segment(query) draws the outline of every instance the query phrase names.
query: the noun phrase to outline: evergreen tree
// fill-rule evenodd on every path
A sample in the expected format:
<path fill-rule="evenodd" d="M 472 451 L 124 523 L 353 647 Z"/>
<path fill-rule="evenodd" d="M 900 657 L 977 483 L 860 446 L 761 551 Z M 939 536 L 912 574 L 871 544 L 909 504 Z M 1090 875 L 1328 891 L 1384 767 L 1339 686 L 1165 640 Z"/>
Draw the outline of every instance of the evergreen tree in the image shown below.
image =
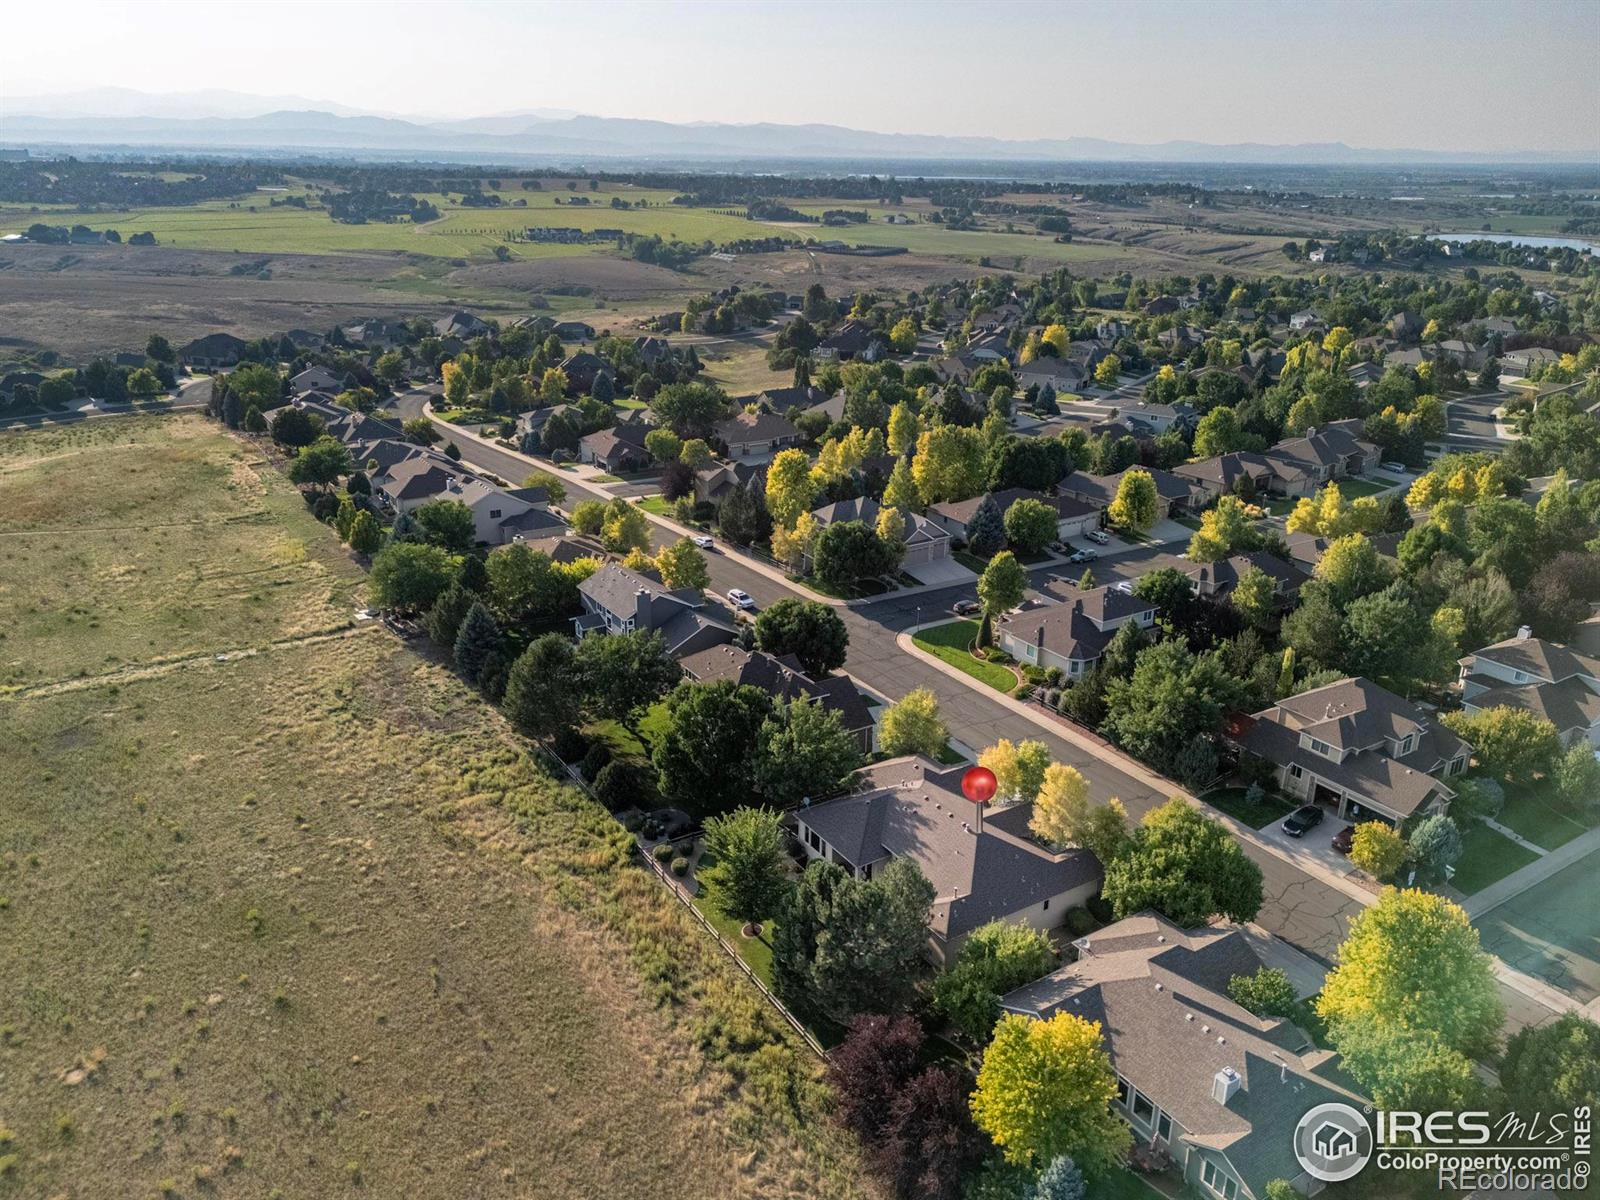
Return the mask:
<path fill-rule="evenodd" d="M 967 524 L 967 541 L 973 552 L 981 557 L 987 557 L 997 552 L 1005 543 L 1004 516 L 992 494 L 986 494 Z"/>
<path fill-rule="evenodd" d="M 453 649 L 462 626 L 475 602 L 471 593 L 458 582 L 451 583 L 435 602 L 424 619 L 424 626 L 431 639 L 439 646 Z"/>
<path fill-rule="evenodd" d="M 480 602 L 473 602 L 463 621 L 454 644 L 454 658 L 457 667 L 466 678 L 475 683 L 479 681 L 489 657 L 499 652 L 501 636 L 499 626 L 487 608 Z"/>

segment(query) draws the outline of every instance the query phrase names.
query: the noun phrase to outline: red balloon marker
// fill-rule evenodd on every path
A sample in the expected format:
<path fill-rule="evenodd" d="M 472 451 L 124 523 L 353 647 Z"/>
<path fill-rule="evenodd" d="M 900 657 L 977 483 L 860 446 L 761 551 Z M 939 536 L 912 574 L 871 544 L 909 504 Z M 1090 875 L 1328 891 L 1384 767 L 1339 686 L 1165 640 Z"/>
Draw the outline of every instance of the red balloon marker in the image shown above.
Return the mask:
<path fill-rule="evenodd" d="M 976 766 L 967 770 L 962 777 L 962 789 L 967 798 L 977 804 L 987 804 L 995 795 L 997 788 L 997 780 L 995 774 L 986 767 Z"/>

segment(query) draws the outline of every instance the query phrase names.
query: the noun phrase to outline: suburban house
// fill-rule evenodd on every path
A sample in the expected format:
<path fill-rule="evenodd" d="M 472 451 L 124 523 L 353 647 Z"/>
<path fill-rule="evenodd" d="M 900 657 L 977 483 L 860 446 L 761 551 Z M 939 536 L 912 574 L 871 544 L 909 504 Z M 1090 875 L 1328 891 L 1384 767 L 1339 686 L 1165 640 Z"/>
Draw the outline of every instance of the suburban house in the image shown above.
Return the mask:
<path fill-rule="evenodd" d="M 671 344 L 665 338 L 647 335 L 634 338 L 633 347 L 647 367 L 652 368 L 672 358 Z"/>
<path fill-rule="evenodd" d="M 1114 501 L 1125 471 L 1109 475 L 1096 475 L 1072 471 L 1057 484 L 1057 493 L 1077 499 L 1105 511 Z M 1143 470 L 1152 477 L 1157 493 L 1157 514 L 1160 519 L 1199 506 L 1196 502 L 1199 498 L 1188 480 L 1162 468 L 1131 468 Z"/>
<path fill-rule="evenodd" d="M 1332 422 L 1320 428 L 1308 427 L 1302 437 L 1283 440 L 1262 455 L 1272 465 L 1273 477 L 1269 482 L 1269 489 L 1288 495 L 1305 494 L 1328 482 L 1363 473 L 1377 467 L 1382 448 L 1361 438 L 1362 423 L 1358 418 Z"/>
<path fill-rule="evenodd" d="M 244 340 L 231 334 L 218 332 L 206 335 L 189 342 L 178 350 L 181 361 L 191 367 L 212 369 L 233 367 L 240 362 L 247 345 Z"/>
<path fill-rule="evenodd" d="M 567 529 L 562 532 L 531 536 L 516 536 L 512 540 L 523 544 L 529 549 L 544 554 L 556 563 L 568 564 L 585 559 L 591 559 L 602 563 L 606 555 L 604 549 Z"/>
<path fill-rule="evenodd" d="M 1392 334 L 1399 341 L 1414 341 L 1421 337 L 1426 324 L 1420 316 L 1408 311 L 1402 311 L 1392 317 L 1389 323 Z"/>
<path fill-rule="evenodd" d="M 1101 513 L 1099 508 L 1069 496 L 1050 496 L 1022 488 L 1012 488 L 961 501 L 950 501 L 929 506 L 925 515 L 953 538 L 968 539 L 968 524 L 985 498 L 991 495 L 1003 516 L 1017 500 L 1027 499 L 1036 500 L 1054 509 L 1057 515 L 1057 536 L 1062 539 L 1084 533 L 1099 526 Z"/>
<path fill-rule="evenodd" d="M 726 446 L 728 456 L 735 459 L 767 458 L 784 448 L 798 444 L 802 439 L 800 431 L 783 416 L 769 412 L 758 411 L 754 413 L 742 412 L 713 426 L 713 437 Z"/>
<path fill-rule="evenodd" d="M 1480 347 L 1459 339 L 1446 339 L 1438 342 L 1434 347 L 1436 359 L 1447 359 L 1454 362 L 1463 369 L 1474 369 L 1481 365 L 1483 358 Z"/>
<path fill-rule="evenodd" d="M 820 359 L 834 359 L 845 361 L 858 357 L 867 362 L 879 361 L 886 354 L 886 344 L 881 335 L 873 327 L 863 320 L 852 318 L 843 322 L 815 348 L 815 355 Z"/>
<path fill-rule="evenodd" d="M 566 375 L 569 390 L 581 394 L 589 394 L 597 378 L 602 375 L 613 378 L 614 373 L 609 363 L 590 351 L 582 350 L 569 355 L 560 365 L 560 370 Z"/>
<path fill-rule="evenodd" d="M 1224 494 L 1237 494 L 1243 480 L 1248 479 L 1246 487 L 1251 495 L 1264 493 L 1274 477 L 1274 466 L 1262 454 L 1239 450 L 1173 467 L 1174 474 L 1187 480 L 1204 496 L 1203 503 L 1211 503 Z"/>
<path fill-rule="evenodd" d="M 950 551 L 950 537 L 943 528 L 921 515 L 908 512 L 902 514 L 906 523 L 905 549 L 902 566 L 912 566 L 924 564 L 947 557 Z M 812 511 L 811 515 L 819 530 L 833 523 L 859 521 L 875 530 L 880 508 L 878 502 L 870 498 L 860 498 L 832 503 Z"/>
<path fill-rule="evenodd" d="M 1170 314 L 1178 311 L 1180 306 L 1176 298 L 1168 296 L 1158 296 L 1146 302 L 1141 309 L 1146 316 L 1157 316 Z"/>
<path fill-rule="evenodd" d="M 660 582 L 614 563 L 607 563 L 579 585 L 578 592 L 584 612 L 573 620 L 575 636 L 580 638 L 590 633 L 621 633 L 643 630 L 659 631 L 672 657 L 678 658 L 733 641 L 735 633 L 733 626 L 704 612 L 704 600 L 698 589 L 667 589 Z"/>
<path fill-rule="evenodd" d="M 1561 644 L 1532 636 L 1528 626 L 1522 626 L 1514 637 L 1483 648 L 1460 659 L 1463 707 L 1469 712 L 1503 706 L 1526 710 L 1551 721 L 1567 746 L 1585 742 L 1600 750 L 1600 660 Z"/>
<path fill-rule="evenodd" d="M 1546 347 L 1528 347 L 1523 349 L 1508 351 L 1499 356 L 1499 365 L 1503 375 L 1525 378 L 1536 369 L 1559 361 L 1560 357 L 1559 353 Z"/>
<path fill-rule="evenodd" d="M 1099 1025 L 1118 1084 L 1117 1112 L 1131 1125 L 1136 1143 L 1166 1154 L 1194 1192 L 1227 1200 L 1264 1200 L 1268 1182 L 1281 1178 L 1308 1196 L 1326 1186 L 1308 1175 L 1296 1159 L 1293 1134 L 1302 1116 L 1317 1105 L 1340 1101 L 1361 1109 L 1366 1103 L 1340 1071 L 1334 1052 L 1317 1049 L 1304 1031 L 1283 1017 L 1256 1017 L 1227 996 L 1228 980 L 1260 969 L 1271 936 L 1254 927 L 1220 923 L 1186 932 L 1154 912 L 1143 912 L 1114 923 L 1074 943 L 1079 957 L 1046 977 L 1008 993 L 1000 1000 L 1003 1011 L 1044 1020 L 1066 1011 Z"/>
<path fill-rule="evenodd" d="M 1230 595 L 1245 572 L 1253 567 L 1265 573 L 1272 582 L 1274 598 L 1282 603 L 1292 601 L 1308 578 L 1309 573 L 1294 565 L 1263 551 L 1248 551 L 1215 562 L 1198 564 L 1179 559 L 1181 567 L 1192 581 L 1196 594 L 1214 599 L 1223 599 Z"/>
<path fill-rule="evenodd" d="M 875 764 L 859 772 L 865 791 L 799 809 L 795 814 L 797 836 L 809 858 L 830 860 L 858 878 L 870 879 L 896 856 L 912 859 L 936 889 L 930 920 L 929 957 L 938 964 L 951 962 L 969 933 L 996 918 L 1047 931 L 1062 923 L 1070 909 L 1083 904 L 1099 890 L 1103 871 L 1092 853 L 1078 848 L 1055 853 L 1033 839 L 1027 828 L 1032 805 L 984 806 L 967 801 L 960 788 L 963 766 L 945 767 L 912 755 Z"/>
<path fill-rule="evenodd" d="M 345 390 L 349 385 L 348 376 L 342 377 L 321 366 L 311 366 L 291 377 L 289 381 L 291 388 L 296 395 L 316 392 L 335 395 Z"/>
<path fill-rule="evenodd" d="M 459 310 L 450 316 L 435 321 L 433 327 L 435 334 L 441 337 L 464 339 L 485 336 L 493 332 L 493 327 L 487 322 L 465 311 Z"/>
<path fill-rule="evenodd" d="M 434 500 L 458 501 L 472 510 L 475 542 L 496 546 L 515 540 L 559 534 L 567 530 L 564 521 L 548 511 L 548 493 L 542 488 L 504 490 L 469 472 L 441 454 L 390 439 L 351 442 L 355 461 L 368 464 L 373 494 L 395 513 L 409 513 Z"/>
<path fill-rule="evenodd" d="M 651 457 L 645 446 L 645 439 L 652 427 L 641 421 L 629 421 L 583 436 L 579 442 L 579 459 L 585 463 L 600 466 L 611 472 L 622 472 L 642 469 L 649 464 Z"/>
<path fill-rule="evenodd" d="M 1299 311 L 1291 315 L 1289 319 L 1289 329 L 1296 331 L 1306 330 L 1320 323 L 1318 318 L 1314 311 L 1308 309 Z"/>
<path fill-rule="evenodd" d="M 1022 664 L 1059 668 L 1070 680 L 1087 672 L 1099 660 L 1118 629 L 1131 622 L 1147 629 L 1155 623 L 1156 605 L 1115 587 L 1105 586 L 1084 590 L 1064 581 L 1051 581 L 1045 591 L 1060 598 L 1062 602 L 1003 616 L 994 628 L 1000 647 Z"/>
<path fill-rule="evenodd" d="M 1232 739 L 1244 750 L 1274 764 L 1281 789 L 1301 800 L 1325 806 L 1346 821 L 1380 820 L 1396 825 L 1414 816 L 1444 810 L 1455 793 L 1444 781 L 1465 771 L 1472 748 L 1435 721 L 1430 713 L 1362 677 L 1350 678 L 1286 698 L 1246 719 Z"/>
<path fill-rule="evenodd" d="M 762 651 L 751 651 L 730 644 L 711 647 L 685 656 L 680 663 L 686 676 L 698 682 L 733 681 L 738 684 L 754 686 L 778 700 L 791 701 L 804 697 L 813 698 L 824 710 L 837 713 L 844 729 L 855 737 L 864 754 L 871 754 L 875 747 L 875 725 L 870 708 L 853 681 L 847 675 L 831 675 L 820 680 L 812 680 L 793 656 L 777 657 Z"/>
<path fill-rule="evenodd" d="M 1011 352 L 1008 335 L 1001 329 L 973 336 L 966 347 L 967 351 L 972 357 L 987 363 L 1009 363 Z"/>
<path fill-rule="evenodd" d="M 805 410 L 828 399 L 827 393 L 821 388 L 810 386 L 796 386 L 784 388 L 767 388 L 754 397 L 755 403 L 776 413 L 783 414 Z M 747 401 L 740 400 L 741 405 Z"/>
<path fill-rule="evenodd" d="M 1035 386 L 1041 389 L 1049 385 L 1056 393 L 1075 392 L 1087 385 L 1091 374 L 1081 364 L 1057 357 L 1039 357 L 1015 369 L 1014 375 L 1020 387 L 1024 389 Z"/>
<path fill-rule="evenodd" d="M 386 347 L 402 343 L 409 334 L 403 323 L 385 318 L 369 318 L 342 329 L 345 340 L 351 344 L 365 348 Z"/>

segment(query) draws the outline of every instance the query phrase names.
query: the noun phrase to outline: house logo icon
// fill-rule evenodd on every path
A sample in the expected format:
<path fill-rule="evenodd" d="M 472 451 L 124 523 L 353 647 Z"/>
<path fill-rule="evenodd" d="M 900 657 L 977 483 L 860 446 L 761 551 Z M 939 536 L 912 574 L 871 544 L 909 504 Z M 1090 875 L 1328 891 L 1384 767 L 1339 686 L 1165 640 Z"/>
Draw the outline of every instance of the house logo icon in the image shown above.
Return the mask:
<path fill-rule="evenodd" d="M 1314 1178 L 1324 1182 L 1340 1182 L 1352 1178 L 1364 1168 L 1373 1153 L 1373 1134 L 1364 1115 L 1351 1105 L 1335 1102 L 1316 1106 L 1302 1116 L 1294 1132 L 1294 1151 L 1301 1166 Z"/>

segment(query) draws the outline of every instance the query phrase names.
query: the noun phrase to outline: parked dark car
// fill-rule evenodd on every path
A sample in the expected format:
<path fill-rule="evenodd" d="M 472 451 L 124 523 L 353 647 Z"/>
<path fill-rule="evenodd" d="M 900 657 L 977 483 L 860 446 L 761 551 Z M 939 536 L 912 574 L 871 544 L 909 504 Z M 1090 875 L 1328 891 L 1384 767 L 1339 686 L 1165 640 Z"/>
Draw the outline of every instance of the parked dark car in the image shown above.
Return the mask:
<path fill-rule="evenodd" d="M 1341 854 L 1348 855 L 1352 852 L 1354 825 L 1345 825 L 1333 838 L 1331 842 L 1332 847 Z"/>
<path fill-rule="evenodd" d="M 1320 823 L 1324 815 L 1322 808 L 1316 805 L 1307 805 L 1299 808 L 1282 823 L 1282 830 L 1291 837 L 1300 838 L 1310 829 Z"/>
<path fill-rule="evenodd" d="M 959 617 L 967 617 L 975 615 L 981 611 L 981 604 L 975 600 L 959 600 L 952 605 L 952 612 Z"/>

